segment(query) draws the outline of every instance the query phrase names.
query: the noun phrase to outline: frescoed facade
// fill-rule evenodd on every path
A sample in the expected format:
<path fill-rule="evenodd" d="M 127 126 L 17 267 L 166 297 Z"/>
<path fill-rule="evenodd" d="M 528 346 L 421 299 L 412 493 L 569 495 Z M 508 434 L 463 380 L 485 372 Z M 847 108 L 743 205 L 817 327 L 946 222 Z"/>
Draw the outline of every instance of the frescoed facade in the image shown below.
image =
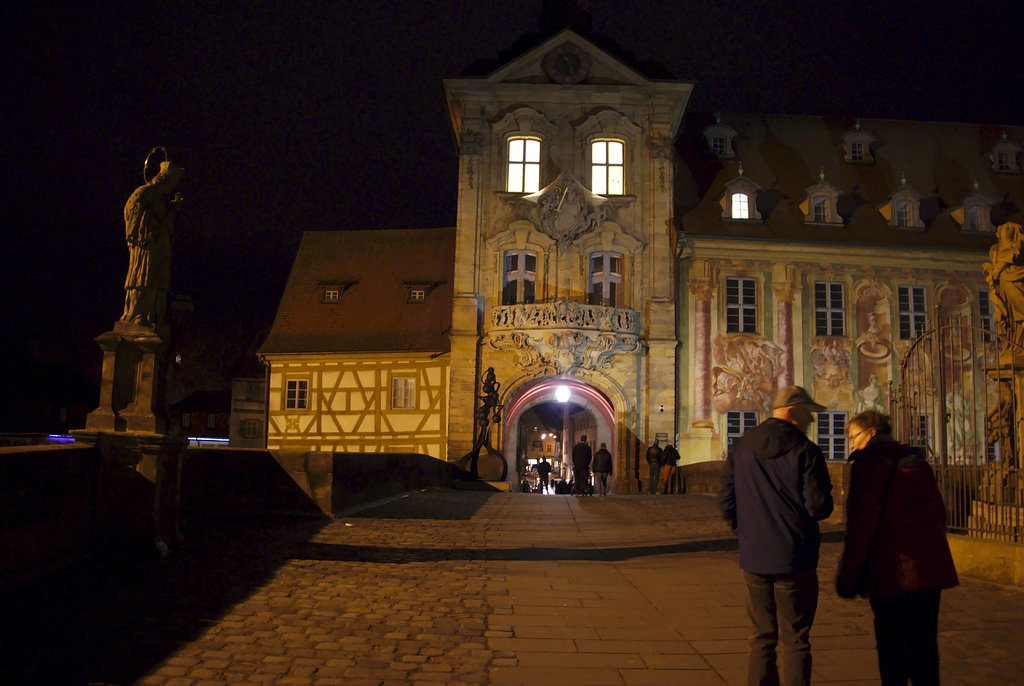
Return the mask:
<path fill-rule="evenodd" d="M 516 466 L 533 457 L 535 414 L 544 406 L 567 417 L 557 431 L 564 455 L 585 429 L 592 446 L 605 442 L 615 458 L 613 492 L 636 492 L 643 453 L 654 440 L 677 443 L 684 464 L 722 458 L 731 440 L 769 415 L 771 400 L 779 386 L 799 383 L 827 408 L 810 432 L 832 458 L 846 457 L 845 421 L 860 409 L 888 409 L 901 358 L 918 333 L 952 317 L 991 327 L 992 310 L 981 268 L 998 224 L 1019 218 L 1024 202 L 1020 169 L 1022 129 L 976 125 L 749 114 L 687 114 L 692 85 L 582 29 L 569 28 L 524 40 L 510 57 L 476 64 L 462 76 L 444 80 L 444 92 L 459 151 L 457 225 L 449 229 L 309 233 L 303 241 L 263 356 L 270 368 L 267 446 L 328 450 L 421 452 L 455 462 L 470 450 L 476 436 L 481 376 L 493 367 L 503 414 L 490 436 L 517 481 Z M 949 440 L 970 441 L 966 427 Z"/>

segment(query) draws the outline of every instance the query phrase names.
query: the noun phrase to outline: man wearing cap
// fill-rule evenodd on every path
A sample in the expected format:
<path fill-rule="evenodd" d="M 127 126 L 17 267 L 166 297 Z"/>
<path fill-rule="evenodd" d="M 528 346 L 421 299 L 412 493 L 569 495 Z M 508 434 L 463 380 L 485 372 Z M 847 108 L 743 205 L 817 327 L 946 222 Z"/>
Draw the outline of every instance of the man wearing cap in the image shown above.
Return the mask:
<path fill-rule="evenodd" d="M 818 589 L 817 569 L 820 544 L 819 521 L 828 517 L 833 510 L 832 485 L 821 450 L 805 434 L 813 419 L 812 413 L 825 410 L 802 387 L 790 386 L 779 391 L 773 404 L 773 416 L 745 433 L 730 448 L 723 477 L 720 503 L 724 517 L 739 538 L 739 561 L 748 590 L 747 607 L 752 629 L 749 641 L 748 685 L 781 684 L 792 686 L 809 684 L 811 674 L 810 631 L 817 607 Z M 782 640 L 782 680 L 776 661 L 776 646 Z"/>

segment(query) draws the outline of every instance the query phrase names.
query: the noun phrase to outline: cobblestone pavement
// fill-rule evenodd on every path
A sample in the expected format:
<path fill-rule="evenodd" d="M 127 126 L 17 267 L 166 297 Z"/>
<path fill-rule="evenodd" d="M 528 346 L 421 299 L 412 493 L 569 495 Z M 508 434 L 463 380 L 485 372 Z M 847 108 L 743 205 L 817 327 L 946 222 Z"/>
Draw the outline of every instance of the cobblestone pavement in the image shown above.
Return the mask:
<path fill-rule="evenodd" d="M 274 519 L 237 521 L 195 533 L 183 551 L 163 562 L 86 564 L 0 595 L 8 636 L 2 644 L 1 684 L 130 684 L 188 686 L 223 684 L 363 685 L 410 684 L 704 685 L 743 684 L 747 629 L 734 539 L 718 518 L 714 500 L 705 496 L 619 496 L 592 498 L 435 490 L 412 494 L 331 520 Z M 944 685 L 1024 684 L 1024 650 L 1019 649 L 1024 592 L 965 578 L 963 585 L 944 594 L 940 628 Z M 878 684 L 868 603 L 838 599 L 830 589 L 842 533 L 827 531 L 821 568 L 822 594 L 813 636 L 815 682 L 834 686 Z"/>

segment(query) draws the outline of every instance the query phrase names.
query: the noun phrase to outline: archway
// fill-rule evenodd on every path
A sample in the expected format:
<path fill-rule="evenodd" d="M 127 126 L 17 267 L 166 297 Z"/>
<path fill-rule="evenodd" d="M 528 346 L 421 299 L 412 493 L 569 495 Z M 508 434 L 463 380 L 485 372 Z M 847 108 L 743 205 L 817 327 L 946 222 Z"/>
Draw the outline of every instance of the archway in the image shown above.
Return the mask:
<path fill-rule="evenodd" d="M 603 442 L 614 449 L 616 445 L 616 425 L 614 408 L 608 398 L 599 390 L 579 380 L 561 377 L 550 377 L 525 383 L 510 394 L 506 402 L 505 423 L 503 432 L 505 439 L 503 452 L 509 465 L 509 480 L 518 480 L 517 459 L 520 453 L 520 437 L 519 424 L 525 412 L 544 404 L 554 404 L 571 403 L 589 412 L 595 420 L 595 436 L 589 437 L 592 445 L 596 447 Z"/>

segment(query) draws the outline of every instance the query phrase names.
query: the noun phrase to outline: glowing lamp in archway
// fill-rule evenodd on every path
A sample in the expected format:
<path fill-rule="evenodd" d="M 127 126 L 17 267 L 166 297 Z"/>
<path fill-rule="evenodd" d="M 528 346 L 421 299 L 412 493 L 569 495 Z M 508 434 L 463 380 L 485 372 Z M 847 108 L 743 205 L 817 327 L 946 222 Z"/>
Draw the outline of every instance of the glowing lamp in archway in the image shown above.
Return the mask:
<path fill-rule="evenodd" d="M 555 396 L 557 401 L 561 403 L 565 403 L 569 400 L 571 396 L 569 388 L 562 386 L 558 386 L 555 391 Z"/>

